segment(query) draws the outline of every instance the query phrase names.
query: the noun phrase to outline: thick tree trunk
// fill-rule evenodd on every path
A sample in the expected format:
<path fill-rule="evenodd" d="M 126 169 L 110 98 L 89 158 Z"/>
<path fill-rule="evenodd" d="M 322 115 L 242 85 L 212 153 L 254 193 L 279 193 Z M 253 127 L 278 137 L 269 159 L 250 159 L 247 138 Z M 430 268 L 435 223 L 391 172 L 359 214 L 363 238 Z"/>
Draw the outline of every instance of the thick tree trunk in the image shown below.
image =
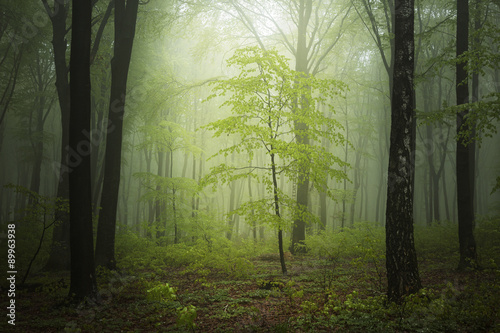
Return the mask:
<path fill-rule="evenodd" d="M 71 255 L 71 282 L 69 296 L 80 302 L 85 298 L 96 299 L 98 291 L 96 282 L 93 247 L 91 183 L 90 144 L 84 133 L 90 133 L 90 123 L 91 107 L 90 103 L 91 93 L 90 70 L 91 22 L 92 0 L 73 0 L 72 35 L 70 69 L 71 82 L 70 89 L 71 103 L 69 148 L 78 153 L 78 161 L 73 168 L 69 176 L 70 193 L 70 233 Z"/>
<path fill-rule="evenodd" d="M 104 172 L 104 178 L 101 204 L 102 208 L 99 218 L 96 245 L 96 264 L 112 269 L 116 268 L 114 248 L 115 244 L 116 215 L 117 211 L 121 166 L 123 127 L 123 121 L 128 73 L 132 51 L 139 0 L 115 0 L 115 30 L 114 55 L 111 64 L 112 77 L 108 121 L 108 130 L 111 125 L 111 130 L 107 133 Z"/>
<path fill-rule="evenodd" d="M 476 244 L 473 233 L 474 227 L 474 152 L 473 144 L 465 145 L 462 140 L 457 140 L 456 160 L 457 198 L 460 257 L 458 268 L 463 269 L 476 266 L 477 264 Z M 464 53 L 468 51 L 468 37 L 469 9 L 468 0 L 457 0 L 457 26 L 456 35 L 457 41 L 456 54 L 458 59 Z M 456 64 L 456 93 L 457 105 L 468 103 L 469 99 L 468 80 L 468 75 L 466 67 L 468 61 L 462 61 Z M 468 110 L 463 110 L 457 114 L 457 133 L 472 130 L 464 121 L 468 114 Z"/>
<path fill-rule="evenodd" d="M 395 27 L 395 44 L 392 99 L 391 108 L 391 127 L 386 211 L 386 262 L 388 285 L 387 295 L 389 300 L 398 303 L 402 301 L 403 296 L 416 292 L 421 288 L 416 253 L 414 245 L 413 224 L 413 199 L 414 157 L 412 153 L 412 149 L 415 138 L 413 129 L 414 119 L 413 101 L 414 45 L 414 0 L 396 0 Z"/>
<path fill-rule="evenodd" d="M 299 15 L 297 39 L 297 46 L 295 58 L 296 60 L 296 66 L 295 70 L 300 73 L 308 74 L 308 66 L 307 31 L 308 24 L 312 13 L 312 0 L 300 0 L 298 16 Z M 299 214 L 303 217 L 296 218 L 293 225 L 292 234 L 291 252 L 294 254 L 298 252 L 302 252 L 306 249 L 302 246 L 305 239 L 306 222 L 304 218 L 304 214 Z M 299 210 L 308 210 L 309 178 L 309 170 L 299 170 L 299 179 L 297 185 L 297 204 Z M 305 145 L 309 145 L 308 126 L 302 123 L 298 123 L 294 126 L 303 134 L 297 136 L 297 142 Z M 300 104 L 308 101 L 297 101 L 297 107 L 301 107 Z"/>

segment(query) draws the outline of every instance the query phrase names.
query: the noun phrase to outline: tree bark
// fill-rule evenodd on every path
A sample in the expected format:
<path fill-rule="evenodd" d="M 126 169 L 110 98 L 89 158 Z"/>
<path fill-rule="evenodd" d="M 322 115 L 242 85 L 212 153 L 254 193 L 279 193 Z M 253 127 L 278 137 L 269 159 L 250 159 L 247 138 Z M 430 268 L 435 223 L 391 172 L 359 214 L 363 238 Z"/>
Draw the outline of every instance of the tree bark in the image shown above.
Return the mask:
<path fill-rule="evenodd" d="M 70 91 L 70 127 L 69 146 L 71 150 L 78 153 L 78 162 L 74 166 L 69 175 L 70 219 L 71 278 L 69 296 L 80 302 L 84 298 L 96 299 L 98 294 L 96 281 L 93 248 L 91 181 L 90 144 L 84 133 L 90 133 L 91 103 L 90 62 L 92 0 L 73 0 L 71 57 L 70 62 L 70 74 L 71 78 Z"/>
<path fill-rule="evenodd" d="M 312 11 L 312 0 L 300 0 L 297 28 L 297 47 L 295 56 L 296 62 L 296 66 L 295 70 L 299 73 L 308 74 L 308 60 L 307 37 L 307 30 L 308 24 Z M 299 210 L 308 210 L 309 179 L 309 174 L 310 170 L 301 169 L 299 172 L 297 187 L 297 203 Z M 301 246 L 305 240 L 306 222 L 302 216 L 294 220 L 292 232 L 292 241 L 290 250 L 292 254 L 305 251 L 305 247 Z M 303 135 L 297 135 L 297 143 L 307 145 L 309 145 L 308 126 L 303 123 L 298 123 L 294 125 Z M 300 102 L 308 102 L 306 101 L 297 101 L 297 107 L 300 107 Z M 304 216 L 304 214 L 299 215 Z"/>
<path fill-rule="evenodd" d="M 414 245 L 413 224 L 413 199 L 414 157 L 412 153 L 413 142 L 415 141 L 413 100 L 414 91 L 413 87 L 414 65 L 414 0 L 395 0 L 395 41 L 393 82 L 391 108 L 391 126 L 386 213 L 386 262 L 388 285 L 387 293 L 389 301 L 400 303 L 405 295 L 417 292 L 421 288 L 416 253 Z"/>
<path fill-rule="evenodd" d="M 271 161 L 272 174 L 273 186 L 273 194 L 275 214 L 280 221 L 281 219 L 280 208 L 278 192 L 278 187 L 276 173 L 275 157 L 274 153 L 270 153 Z M 280 262 L 282 270 L 282 275 L 287 275 L 287 270 L 284 256 L 283 241 L 283 231 L 280 225 L 278 228 L 278 240 L 279 250 Z M 271 148 L 272 151 L 272 145 Z"/>
<path fill-rule="evenodd" d="M 460 257 L 458 268 L 463 269 L 476 266 L 477 262 L 476 244 L 473 233 L 474 227 L 474 150 L 472 144 L 467 145 L 461 140 L 457 140 L 456 159 L 457 193 L 458 226 Z M 468 0 L 457 0 L 456 56 L 458 60 L 468 49 L 468 39 L 469 9 Z M 467 63 L 466 59 L 456 63 L 456 97 L 457 105 L 469 103 L 468 75 L 466 67 Z M 465 109 L 457 114 L 456 125 L 457 123 L 457 133 L 464 131 L 467 132 L 473 130 L 464 121 L 468 114 L 469 110 Z"/>
<path fill-rule="evenodd" d="M 42 0 L 52 23 L 52 42 L 54 54 L 54 63 L 56 75 L 56 87 L 61 115 L 61 127 L 62 131 L 61 144 L 61 155 L 59 163 L 55 162 L 53 165 L 54 171 L 59 174 L 59 182 L 56 196 L 64 200 L 69 200 L 69 168 L 68 163 L 69 127 L 70 101 L 70 91 L 68 75 L 68 66 L 66 62 L 66 53 L 67 43 L 66 36 L 67 30 L 66 21 L 68 14 L 69 2 L 66 4 L 61 4 L 57 1 L 54 2 L 54 8 L 52 9 Z M 70 269 L 70 255 L 69 246 L 70 232 L 69 211 L 59 210 L 56 213 L 56 219 L 58 222 L 54 228 L 50 254 L 45 269 L 54 271 Z"/>
<path fill-rule="evenodd" d="M 123 121 L 128 73 L 134 39 L 139 0 L 115 0 L 115 30 L 114 55 L 111 64 L 112 77 L 108 121 L 108 134 L 106 140 L 106 145 L 103 188 L 101 203 L 102 209 L 99 218 L 96 245 L 96 264 L 112 269 L 116 268 L 114 248 L 115 242 L 116 219 L 121 168 L 122 143 L 123 131 Z"/>

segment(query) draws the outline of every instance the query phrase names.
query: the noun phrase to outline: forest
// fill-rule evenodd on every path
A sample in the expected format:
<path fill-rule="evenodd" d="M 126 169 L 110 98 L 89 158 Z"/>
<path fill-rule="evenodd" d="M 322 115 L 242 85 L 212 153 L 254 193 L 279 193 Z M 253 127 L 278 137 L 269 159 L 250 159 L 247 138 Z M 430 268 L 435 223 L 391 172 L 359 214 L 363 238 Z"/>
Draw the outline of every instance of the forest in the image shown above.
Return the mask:
<path fill-rule="evenodd" d="M 2 332 L 500 332 L 500 149 L 500 0 L 0 0 L 0 245 Z"/>

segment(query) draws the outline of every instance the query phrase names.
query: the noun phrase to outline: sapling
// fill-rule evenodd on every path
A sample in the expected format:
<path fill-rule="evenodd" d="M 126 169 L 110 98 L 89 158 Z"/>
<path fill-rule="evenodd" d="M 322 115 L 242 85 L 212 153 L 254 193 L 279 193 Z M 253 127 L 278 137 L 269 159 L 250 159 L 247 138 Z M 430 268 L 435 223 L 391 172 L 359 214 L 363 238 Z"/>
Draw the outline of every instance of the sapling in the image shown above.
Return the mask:
<path fill-rule="evenodd" d="M 234 145 L 222 149 L 212 157 L 240 153 L 248 160 L 242 165 L 228 165 L 224 163 L 214 166 L 204 180 L 205 185 L 221 182 L 227 184 L 239 179 L 251 178 L 263 184 L 267 194 L 264 198 L 250 200 L 231 213 L 242 215 L 249 215 L 261 222 L 271 224 L 278 232 L 278 243 L 282 273 L 287 275 L 283 246 L 283 230 L 289 227 L 292 220 L 299 216 L 310 221 L 317 219 L 307 209 L 299 204 L 278 186 L 278 180 L 283 177 L 295 185 L 308 178 L 316 189 L 324 191 L 333 199 L 333 192 L 328 188 L 326 183 L 329 177 L 338 181 L 347 178 L 343 168 L 347 164 L 320 145 L 304 144 L 297 139 L 307 133 L 312 143 L 326 139 L 336 144 L 342 144 L 346 141 L 339 131 L 342 127 L 340 123 L 322 113 L 319 104 L 327 105 L 333 114 L 332 100 L 346 88 L 341 82 L 313 77 L 290 69 L 289 61 L 274 49 L 265 51 L 256 47 L 247 47 L 237 50 L 227 62 L 229 66 L 234 66 L 241 72 L 233 78 L 211 82 L 214 92 L 207 100 L 222 96 L 228 97 L 219 107 L 230 107 L 231 116 L 210 123 L 204 127 L 214 131 L 214 136 L 229 135 L 237 135 Z M 266 156 L 265 165 L 253 165 L 254 154 L 262 149 Z M 304 177 L 304 172 L 308 172 L 308 177 Z M 284 215 L 286 209 L 289 216 Z"/>

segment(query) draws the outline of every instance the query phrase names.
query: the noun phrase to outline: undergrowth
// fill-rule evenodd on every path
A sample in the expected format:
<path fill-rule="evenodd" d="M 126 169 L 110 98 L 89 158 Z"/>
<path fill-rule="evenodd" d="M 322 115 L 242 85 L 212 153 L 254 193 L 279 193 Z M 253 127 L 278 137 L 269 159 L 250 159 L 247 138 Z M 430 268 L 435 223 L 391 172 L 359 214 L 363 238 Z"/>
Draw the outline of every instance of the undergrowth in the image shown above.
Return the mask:
<path fill-rule="evenodd" d="M 72 332 L 100 331 L 105 332 L 125 331 L 226 332 L 242 331 L 270 332 L 500 332 L 500 272 L 498 268 L 500 253 L 500 218 L 489 217 L 478 219 L 475 233 L 482 270 L 460 272 L 455 269 L 458 263 L 457 225 L 449 223 L 436 224 L 430 227 L 415 227 L 415 236 L 420 272 L 424 288 L 416 294 L 406 297 L 400 305 L 388 303 L 385 294 L 385 229 L 366 222 L 335 232 L 324 232 L 308 237 L 305 245 L 308 251 L 306 255 L 287 257 L 289 276 L 281 276 L 279 259 L 274 242 L 258 243 L 248 240 L 228 241 L 224 236 L 198 237 L 187 243 L 159 245 L 124 228 L 118 233 L 116 253 L 119 270 L 111 271 L 98 268 L 97 273 L 101 302 L 77 307 L 69 306 L 64 301 L 68 291 L 69 275 L 36 274 L 32 277 L 36 290 L 20 290 L 17 312 L 19 317 L 18 328 L 23 331 Z"/>

